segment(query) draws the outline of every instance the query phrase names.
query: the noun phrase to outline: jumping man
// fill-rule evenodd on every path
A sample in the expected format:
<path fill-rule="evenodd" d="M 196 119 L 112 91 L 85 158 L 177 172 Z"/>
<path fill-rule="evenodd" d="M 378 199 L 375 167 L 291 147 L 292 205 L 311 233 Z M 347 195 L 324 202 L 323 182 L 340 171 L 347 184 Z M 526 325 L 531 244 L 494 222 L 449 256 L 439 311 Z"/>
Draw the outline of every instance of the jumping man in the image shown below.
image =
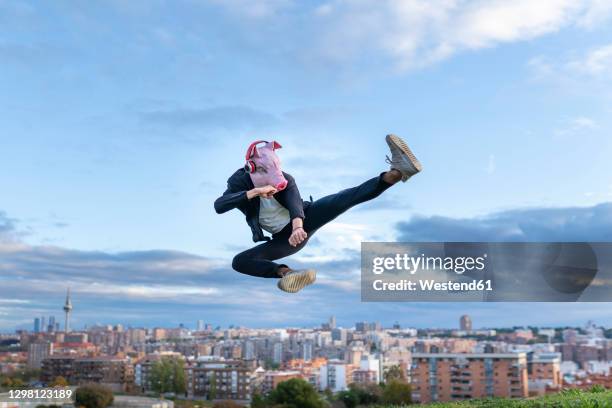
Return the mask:
<path fill-rule="evenodd" d="M 275 141 L 256 141 L 249 146 L 246 153 L 246 164 L 232 175 L 227 182 L 227 190 L 213 203 L 218 214 L 237 208 L 244 214 L 252 232 L 254 242 L 267 241 L 235 256 L 231 265 L 236 271 L 253 276 L 279 279 L 278 288 L 286 292 L 294 293 L 315 282 L 316 274 L 313 269 L 294 270 L 285 264 L 280 264 L 273 261 L 295 254 L 301 250 L 316 231 L 355 205 L 374 199 L 400 180 L 404 182 L 423 168 L 403 139 L 395 135 L 387 135 L 386 139 L 392 158 L 386 157 L 391 169 L 359 185 L 322 198 L 313 202 L 303 201 L 294 178 L 289 174 L 282 171 L 280 161 L 275 151 L 282 146 Z M 265 236 L 263 230 L 271 234 L 271 237 Z"/>

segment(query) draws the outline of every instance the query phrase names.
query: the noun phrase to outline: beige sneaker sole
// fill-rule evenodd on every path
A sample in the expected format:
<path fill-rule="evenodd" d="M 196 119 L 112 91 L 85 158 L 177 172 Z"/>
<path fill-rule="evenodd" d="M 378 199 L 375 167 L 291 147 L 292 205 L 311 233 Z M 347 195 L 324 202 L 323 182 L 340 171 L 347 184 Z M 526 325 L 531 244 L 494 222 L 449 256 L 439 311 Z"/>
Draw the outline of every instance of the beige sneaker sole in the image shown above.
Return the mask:
<path fill-rule="evenodd" d="M 386 135 L 387 142 L 393 143 L 397 147 L 408 157 L 411 163 L 414 168 L 416 174 L 422 170 L 422 165 L 407 145 L 402 138 L 393 134 Z"/>
<path fill-rule="evenodd" d="M 315 282 L 316 278 L 316 272 L 311 269 L 306 269 L 308 270 L 297 271 L 288 274 L 284 277 L 279 280 L 277 285 L 279 289 L 289 293 L 295 293 L 299 291 L 305 287 Z"/>

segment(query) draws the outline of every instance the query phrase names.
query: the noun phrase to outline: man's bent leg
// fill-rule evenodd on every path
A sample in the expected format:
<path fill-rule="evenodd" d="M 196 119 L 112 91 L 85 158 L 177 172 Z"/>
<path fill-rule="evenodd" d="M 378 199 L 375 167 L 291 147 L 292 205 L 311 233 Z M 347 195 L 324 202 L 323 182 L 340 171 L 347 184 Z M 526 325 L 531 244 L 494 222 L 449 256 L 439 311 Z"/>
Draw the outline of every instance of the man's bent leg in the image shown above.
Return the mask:
<path fill-rule="evenodd" d="M 332 220 L 355 205 L 371 200 L 377 197 L 394 184 L 385 180 L 385 172 L 379 176 L 371 179 L 358 186 L 343 190 L 335 194 L 329 195 L 313 202 L 308 208 L 304 222 L 304 229 L 310 234 L 319 228 Z"/>
<path fill-rule="evenodd" d="M 279 278 L 290 269 L 287 265 L 274 262 L 273 261 L 293 254 L 297 252 L 305 246 L 306 241 L 296 247 L 292 247 L 288 241 L 291 225 L 287 231 L 284 230 L 280 233 L 274 235 L 273 239 L 242 252 L 235 256 L 232 263 L 233 269 L 241 273 L 253 276 L 267 278 Z"/>

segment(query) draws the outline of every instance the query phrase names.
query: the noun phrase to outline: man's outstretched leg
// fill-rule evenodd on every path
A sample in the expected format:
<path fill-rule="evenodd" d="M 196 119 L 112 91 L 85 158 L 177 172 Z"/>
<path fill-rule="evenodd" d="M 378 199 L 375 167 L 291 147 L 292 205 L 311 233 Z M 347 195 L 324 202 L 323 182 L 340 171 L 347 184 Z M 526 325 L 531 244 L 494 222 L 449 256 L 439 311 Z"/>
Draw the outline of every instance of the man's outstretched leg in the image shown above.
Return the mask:
<path fill-rule="evenodd" d="M 406 181 L 421 170 L 422 166 L 402 139 L 394 135 L 387 135 L 386 140 L 390 150 L 391 158 L 387 157 L 387 161 L 391 166 L 390 170 L 359 185 L 322 198 L 312 203 L 306 212 L 304 222 L 304 229 L 310 237 L 321 227 L 355 205 L 371 200 L 377 197 L 394 184 L 400 181 Z M 278 287 L 282 290 L 295 293 L 314 281 L 316 276 L 314 270 L 307 270 L 293 271 L 288 269 L 278 283 Z M 304 243 L 297 247 L 302 248 Z"/>
<path fill-rule="evenodd" d="M 309 235 L 313 233 L 319 228 L 354 206 L 376 198 L 390 187 L 401 180 L 404 182 L 421 170 L 422 166 L 403 140 L 399 137 L 394 135 L 387 135 L 386 140 L 391 153 L 391 158 L 387 157 L 387 161 L 391 166 L 390 170 L 359 185 L 322 198 L 312 203 L 307 212 L 304 222 L 304 228 Z"/>

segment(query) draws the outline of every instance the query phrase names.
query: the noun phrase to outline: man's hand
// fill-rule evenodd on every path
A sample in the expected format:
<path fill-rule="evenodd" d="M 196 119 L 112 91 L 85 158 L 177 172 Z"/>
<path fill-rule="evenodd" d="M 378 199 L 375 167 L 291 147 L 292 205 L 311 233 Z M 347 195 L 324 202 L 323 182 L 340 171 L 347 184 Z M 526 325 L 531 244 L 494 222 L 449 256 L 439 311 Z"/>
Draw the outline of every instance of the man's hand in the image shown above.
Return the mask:
<path fill-rule="evenodd" d="M 308 236 L 306 232 L 302 227 L 297 227 L 299 228 L 294 229 L 291 235 L 288 240 L 291 246 L 296 247 L 306 240 L 307 236 Z"/>
<path fill-rule="evenodd" d="M 277 192 L 276 188 L 270 185 L 266 185 L 268 186 L 258 187 L 248 191 L 247 193 L 247 197 L 249 200 L 257 196 L 265 198 L 270 198 Z"/>

